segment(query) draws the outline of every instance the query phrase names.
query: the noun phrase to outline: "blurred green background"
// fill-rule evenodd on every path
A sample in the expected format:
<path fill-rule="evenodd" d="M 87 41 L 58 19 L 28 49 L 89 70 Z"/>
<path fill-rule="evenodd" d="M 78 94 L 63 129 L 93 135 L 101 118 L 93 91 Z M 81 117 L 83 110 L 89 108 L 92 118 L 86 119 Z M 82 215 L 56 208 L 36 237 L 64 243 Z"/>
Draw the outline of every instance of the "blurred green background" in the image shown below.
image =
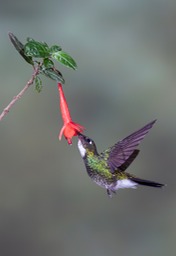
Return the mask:
<path fill-rule="evenodd" d="M 23 43 L 28 36 L 38 40 L 43 40 L 50 44 L 58 44 L 77 61 L 78 68 L 76 72 L 59 65 L 66 81 L 64 88 L 73 119 L 86 127 L 86 134 L 93 138 L 101 151 L 157 117 L 158 121 L 140 146 L 141 152 L 136 161 L 130 166 L 129 171 L 141 177 L 168 184 L 163 190 L 141 187 L 136 190 L 119 190 L 112 200 L 108 198 L 105 191 L 93 183 L 88 177 L 77 148 L 77 138 L 74 138 L 72 146 L 68 146 L 64 138 L 60 143 L 57 137 L 62 125 L 57 88 L 54 81 L 43 78 L 44 87 L 40 95 L 31 87 L 1 122 L 0 133 L 0 256 L 53 256 L 57 255 L 109 256 L 119 255 L 124 256 L 155 256 L 176 255 L 176 192 L 175 183 L 176 173 L 175 169 L 176 147 L 176 31 L 176 2 L 171 0 L 166 1 L 152 0 L 117 0 L 61 1 L 18 0 L 14 1 L 2 0 L 0 11 L 0 107 L 1 111 L 24 86 L 31 76 L 32 69 L 19 55 L 10 42 L 7 33 L 11 30 Z"/>

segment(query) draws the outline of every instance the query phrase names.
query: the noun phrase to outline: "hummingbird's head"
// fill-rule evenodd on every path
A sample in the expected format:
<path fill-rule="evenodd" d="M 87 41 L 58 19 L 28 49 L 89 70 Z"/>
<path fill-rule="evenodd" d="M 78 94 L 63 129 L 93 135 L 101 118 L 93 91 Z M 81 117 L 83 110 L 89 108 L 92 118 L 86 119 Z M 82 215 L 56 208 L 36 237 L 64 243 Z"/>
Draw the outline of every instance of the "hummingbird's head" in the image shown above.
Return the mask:
<path fill-rule="evenodd" d="M 94 154 L 98 154 L 97 151 L 96 146 L 93 140 L 86 136 L 80 133 L 78 135 L 78 148 L 82 157 L 84 158 L 87 154 L 91 153 Z"/>

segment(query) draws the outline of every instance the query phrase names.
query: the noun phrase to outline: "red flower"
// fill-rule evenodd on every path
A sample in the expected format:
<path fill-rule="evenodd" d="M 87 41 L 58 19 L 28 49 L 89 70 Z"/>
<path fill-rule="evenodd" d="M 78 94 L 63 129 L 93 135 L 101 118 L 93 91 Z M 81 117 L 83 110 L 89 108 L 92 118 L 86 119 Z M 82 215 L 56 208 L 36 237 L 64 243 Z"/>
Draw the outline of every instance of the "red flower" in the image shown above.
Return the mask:
<path fill-rule="evenodd" d="M 60 141 L 63 133 L 68 142 L 68 144 L 72 144 L 72 138 L 73 136 L 77 136 L 79 132 L 83 132 L 85 128 L 82 126 L 78 124 L 73 122 L 71 118 L 67 102 L 66 103 L 66 98 L 65 98 L 61 83 L 58 83 L 58 89 L 60 97 L 60 105 L 61 113 L 64 124 L 59 134 L 59 139 Z"/>

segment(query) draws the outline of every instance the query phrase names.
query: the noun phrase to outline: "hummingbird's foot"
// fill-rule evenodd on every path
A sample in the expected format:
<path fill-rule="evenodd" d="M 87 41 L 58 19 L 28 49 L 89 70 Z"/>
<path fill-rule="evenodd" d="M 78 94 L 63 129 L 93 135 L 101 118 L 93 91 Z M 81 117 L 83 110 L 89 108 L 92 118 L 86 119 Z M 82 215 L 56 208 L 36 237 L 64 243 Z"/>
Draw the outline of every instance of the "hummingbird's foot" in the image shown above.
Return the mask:
<path fill-rule="evenodd" d="M 109 198 L 113 198 L 112 197 L 113 194 L 111 193 L 117 194 L 116 193 L 116 192 L 112 190 L 107 189 L 107 196 L 108 194 Z"/>

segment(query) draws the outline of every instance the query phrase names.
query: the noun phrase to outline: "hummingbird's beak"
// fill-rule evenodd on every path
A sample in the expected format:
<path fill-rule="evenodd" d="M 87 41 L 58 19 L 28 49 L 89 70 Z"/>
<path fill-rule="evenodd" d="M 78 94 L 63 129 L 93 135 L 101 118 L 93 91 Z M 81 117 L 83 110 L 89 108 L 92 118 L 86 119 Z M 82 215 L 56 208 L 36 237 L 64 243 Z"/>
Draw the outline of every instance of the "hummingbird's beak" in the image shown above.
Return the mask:
<path fill-rule="evenodd" d="M 80 139 L 86 137 L 84 135 L 79 132 L 77 133 L 78 135 L 79 140 Z"/>
<path fill-rule="evenodd" d="M 83 144 L 86 139 L 86 136 L 80 133 L 78 133 L 78 140 L 80 140 Z"/>

